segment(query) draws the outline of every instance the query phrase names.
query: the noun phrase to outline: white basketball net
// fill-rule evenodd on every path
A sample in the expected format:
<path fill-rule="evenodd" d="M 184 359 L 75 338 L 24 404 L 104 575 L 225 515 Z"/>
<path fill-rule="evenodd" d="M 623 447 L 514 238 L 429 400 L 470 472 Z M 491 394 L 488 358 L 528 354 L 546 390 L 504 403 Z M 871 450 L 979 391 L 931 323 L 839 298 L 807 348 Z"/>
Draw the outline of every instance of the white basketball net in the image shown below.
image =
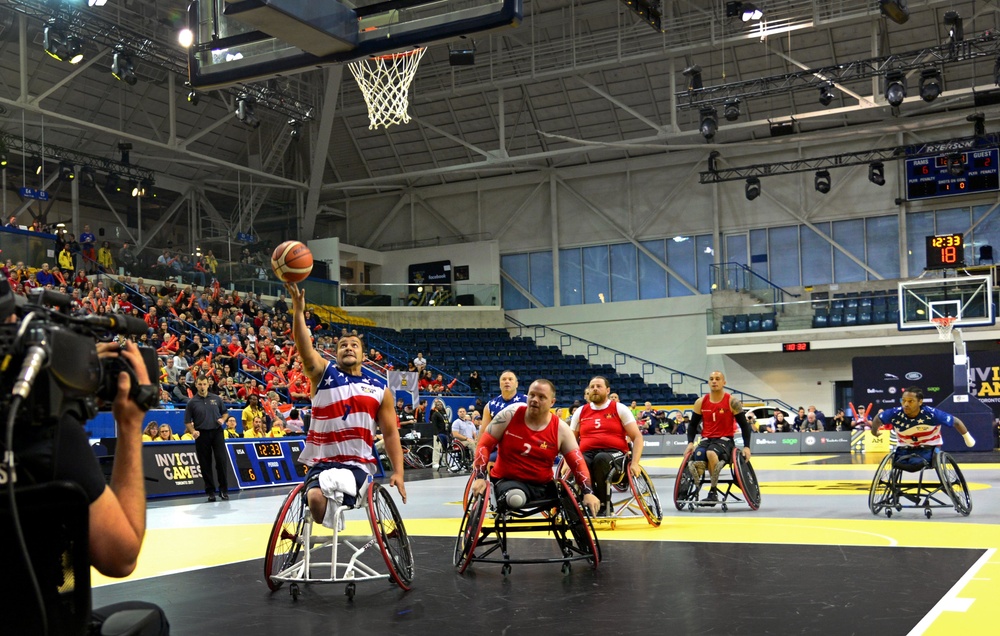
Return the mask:
<path fill-rule="evenodd" d="M 427 48 L 419 48 L 410 51 L 371 58 L 366 58 L 349 63 L 349 68 L 354 76 L 367 104 L 370 123 L 369 129 L 373 130 L 381 126 L 387 128 L 392 125 L 409 122 L 408 105 L 408 91 L 419 63 Z"/>
<path fill-rule="evenodd" d="M 939 339 L 944 340 L 951 340 L 952 332 L 956 318 L 950 317 L 941 317 L 932 319 L 939 333 Z"/>

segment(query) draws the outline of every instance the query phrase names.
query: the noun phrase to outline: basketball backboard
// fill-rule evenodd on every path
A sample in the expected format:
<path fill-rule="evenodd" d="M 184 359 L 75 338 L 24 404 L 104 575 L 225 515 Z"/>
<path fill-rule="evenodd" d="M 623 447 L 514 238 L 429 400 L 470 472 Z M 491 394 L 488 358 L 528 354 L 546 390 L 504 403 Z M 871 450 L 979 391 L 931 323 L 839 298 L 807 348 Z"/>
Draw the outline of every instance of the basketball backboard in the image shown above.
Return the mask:
<path fill-rule="evenodd" d="M 988 326 L 995 324 L 992 289 L 992 280 L 990 276 L 963 276 L 954 278 L 919 279 L 898 283 L 899 319 L 898 326 L 900 330 L 936 329 L 934 320 L 946 317 L 954 318 L 954 327 Z"/>
<path fill-rule="evenodd" d="M 322 66 L 444 42 L 466 35 L 518 25 L 522 16 L 522 0 L 279 0 L 194 0 L 189 7 L 189 25 L 196 37 L 189 53 L 189 79 L 193 88 L 215 88 L 302 72 Z"/>

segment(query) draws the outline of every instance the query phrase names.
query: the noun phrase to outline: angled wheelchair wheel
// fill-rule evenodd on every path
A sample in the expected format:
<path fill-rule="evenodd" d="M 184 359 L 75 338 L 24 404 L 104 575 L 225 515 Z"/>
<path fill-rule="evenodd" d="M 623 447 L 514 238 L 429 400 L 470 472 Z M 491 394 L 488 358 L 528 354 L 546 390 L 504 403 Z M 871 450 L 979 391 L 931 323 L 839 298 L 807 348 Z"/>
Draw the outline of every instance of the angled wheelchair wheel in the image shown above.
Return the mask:
<path fill-rule="evenodd" d="M 265 571 L 265 581 L 271 591 L 279 589 L 284 582 L 272 580 L 272 576 L 285 570 L 296 563 L 301 555 L 302 544 L 300 539 L 307 507 L 302 497 L 303 483 L 299 483 L 290 492 L 282 504 L 271 530 L 266 550 L 264 567 Z"/>
<path fill-rule="evenodd" d="M 457 473 L 462 471 L 464 467 L 464 448 L 458 440 L 453 441 L 448 450 L 445 461 L 449 472 L 453 473 Z"/>
<path fill-rule="evenodd" d="M 431 467 L 433 460 L 433 447 L 430 445 L 422 445 L 413 450 L 423 467 Z"/>
<path fill-rule="evenodd" d="M 688 503 L 695 497 L 699 489 L 700 484 L 696 483 L 694 479 L 690 474 L 688 470 L 688 465 L 690 460 L 691 452 L 684 454 L 675 482 L 674 493 L 674 502 L 677 510 L 683 510 Z"/>
<path fill-rule="evenodd" d="M 368 490 L 368 512 L 370 524 L 391 577 L 401 589 L 409 590 L 413 577 L 413 554 L 404 525 L 398 510 L 389 492 L 379 484 L 372 483 Z"/>
<path fill-rule="evenodd" d="M 956 512 L 964 516 L 968 516 L 973 508 L 967 484 L 962 471 L 949 453 L 941 452 L 935 456 L 935 468 L 943 488 L 949 495 L 954 504 Z"/>
<path fill-rule="evenodd" d="M 640 466 L 640 474 L 637 478 L 627 467 L 628 482 L 635 499 L 638 503 L 648 523 L 653 526 L 659 526 L 662 521 L 662 512 L 659 500 L 652 482 L 646 470 Z"/>
<path fill-rule="evenodd" d="M 749 460 L 746 459 L 740 449 L 738 448 L 733 450 L 732 466 L 735 468 L 733 472 L 738 486 L 744 494 L 744 498 L 751 510 L 758 510 L 761 500 L 759 485 L 755 472 Z"/>
<path fill-rule="evenodd" d="M 468 500 L 460 527 L 454 551 L 453 563 L 462 574 L 471 562 L 480 538 L 483 524 L 487 515 L 488 503 L 492 488 L 492 484 L 487 480 L 485 492 Z"/>
<path fill-rule="evenodd" d="M 600 563 L 601 557 L 600 545 L 593 527 L 589 513 L 584 511 L 577 500 L 572 488 L 565 479 L 557 480 L 557 485 L 562 513 L 569 528 L 577 549 L 580 553 L 589 555 L 592 568 L 596 569 Z"/>
<path fill-rule="evenodd" d="M 879 516 L 883 509 L 891 509 L 893 498 L 893 488 L 891 476 L 892 472 L 892 453 L 888 453 L 883 459 L 879 465 L 870 487 L 869 496 L 869 507 L 873 515 Z"/>

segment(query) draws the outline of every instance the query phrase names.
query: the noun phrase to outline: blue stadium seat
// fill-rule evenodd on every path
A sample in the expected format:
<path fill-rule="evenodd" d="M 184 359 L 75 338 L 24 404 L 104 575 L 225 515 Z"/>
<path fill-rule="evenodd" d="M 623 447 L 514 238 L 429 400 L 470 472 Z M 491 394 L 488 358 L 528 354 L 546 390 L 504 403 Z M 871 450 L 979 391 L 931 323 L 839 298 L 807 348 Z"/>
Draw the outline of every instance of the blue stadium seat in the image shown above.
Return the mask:
<path fill-rule="evenodd" d="M 773 331 L 777 330 L 776 318 L 776 314 L 773 312 L 770 313 L 762 314 L 761 319 L 761 331 Z"/>
<path fill-rule="evenodd" d="M 757 332 L 761 331 L 761 318 L 760 314 L 752 314 L 748 316 L 747 325 L 747 330 L 750 332 Z"/>
<path fill-rule="evenodd" d="M 748 315 L 744 314 L 740 314 L 735 317 L 734 332 L 739 333 L 743 333 L 747 332 L 748 328 Z"/>

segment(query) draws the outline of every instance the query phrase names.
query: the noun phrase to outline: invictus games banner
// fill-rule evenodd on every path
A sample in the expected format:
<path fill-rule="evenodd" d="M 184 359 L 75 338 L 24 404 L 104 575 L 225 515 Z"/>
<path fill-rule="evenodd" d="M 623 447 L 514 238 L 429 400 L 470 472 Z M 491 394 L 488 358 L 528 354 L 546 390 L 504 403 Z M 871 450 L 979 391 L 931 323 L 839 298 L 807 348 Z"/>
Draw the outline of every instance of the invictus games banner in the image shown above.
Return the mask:
<path fill-rule="evenodd" d="M 143 468 L 147 493 L 147 497 L 203 493 L 205 489 L 200 467 L 195 451 L 195 443 L 191 441 L 170 441 L 168 442 L 148 442 L 143 444 L 142 450 Z M 228 483 L 232 488 L 238 484 L 230 462 L 225 462 L 229 472 Z"/>
<path fill-rule="evenodd" d="M 951 354 L 933 354 L 935 355 L 858 357 L 853 359 L 853 370 L 854 404 L 860 409 L 870 403 L 874 404 L 872 414 L 881 409 L 899 406 L 903 389 L 913 385 L 923 388 L 926 404 L 937 407 L 942 400 L 954 392 L 953 363 Z M 1000 351 L 974 351 L 969 353 L 970 363 L 970 393 L 992 409 L 995 417 L 1000 417 Z"/>

